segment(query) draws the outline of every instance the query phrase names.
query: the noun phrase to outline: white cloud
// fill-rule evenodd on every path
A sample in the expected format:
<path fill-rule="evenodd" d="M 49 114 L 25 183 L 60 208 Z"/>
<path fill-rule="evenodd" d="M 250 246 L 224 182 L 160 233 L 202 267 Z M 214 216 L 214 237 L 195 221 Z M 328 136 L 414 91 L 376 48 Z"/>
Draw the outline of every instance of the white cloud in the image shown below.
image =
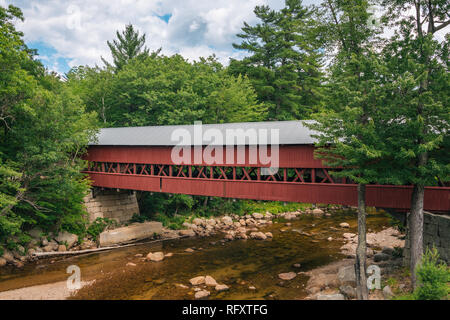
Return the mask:
<path fill-rule="evenodd" d="M 244 21 L 255 24 L 256 20 L 253 10 L 256 5 L 267 4 L 276 10 L 284 6 L 284 0 L 177 0 L 154 1 L 144 0 L 73 0 L 69 1 L 51 0 L 32 1 L 20 0 L 0 0 L 0 3 L 10 3 L 22 8 L 26 21 L 18 24 L 18 28 L 24 32 L 27 43 L 41 42 L 55 49 L 58 55 L 67 59 L 69 66 L 101 64 L 101 56 L 110 59 L 110 53 L 105 41 L 114 39 L 116 30 L 122 30 L 127 23 L 131 23 L 147 36 L 147 45 L 152 51 L 162 47 L 162 53 L 167 55 L 178 53 L 192 60 L 215 53 L 222 63 L 227 63 L 230 57 L 242 56 L 243 53 L 233 52 L 232 43 L 238 41 L 235 35 L 239 33 Z M 172 14 L 168 23 L 157 16 Z"/>

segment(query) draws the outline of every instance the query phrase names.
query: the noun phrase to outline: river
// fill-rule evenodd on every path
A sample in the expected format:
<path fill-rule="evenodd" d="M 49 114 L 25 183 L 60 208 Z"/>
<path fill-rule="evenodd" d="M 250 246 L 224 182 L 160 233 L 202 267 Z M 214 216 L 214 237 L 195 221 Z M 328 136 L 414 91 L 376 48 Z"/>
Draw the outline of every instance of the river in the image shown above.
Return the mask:
<path fill-rule="evenodd" d="M 304 289 L 308 279 L 307 275 L 299 274 L 291 281 L 281 281 L 278 277 L 278 273 L 291 272 L 304 272 L 343 258 L 339 248 L 344 244 L 342 237 L 343 232 L 357 232 L 356 212 L 352 211 L 340 211 L 328 217 L 316 217 L 306 215 L 297 220 L 287 221 L 275 218 L 273 224 L 260 230 L 273 233 L 273 240 L 237 240 L 229 242 L 221 242 L 223 235 L 201 238 L 178 239 L 155 243 L 150 243 L 103 252 L 60 259 L 48 259 L 29 263 L 20 270 L 12 267 L 0 269 L 0 292 L 15 289 L 63 281 L 69 277 L 65 269 L 72 264 L 80 267 L 82 281 L 96 281 L 82 289 L 72 299 L 193 299 L 194 291 L 188 280 L 194 277 L 210 275 L 220 283 L 229 286 L 229 291 L 216 292 L 212 287 L 210 299 L 302 299 L 307 295 Z M 374 232 L 381 230 L 383 226 L 388 226 L 388 218 L 380 213 L 371 213 L 367 220 L 368 229 Z M 143 262 L 139 254 L 144 256 L 153 251 L 161 251 L 174 254 L 160 262 Z M 349 230 L 338 227 L 341 221 L 351 224 Z M 185 248 L 194 248 L 194 253 L 185 252 Z M 137 266 L 125 266 L 129 262 Z M 328 241 L 329 236 L 334 240 Z M 188 286 L 183 288 L 179 284 Z"/>

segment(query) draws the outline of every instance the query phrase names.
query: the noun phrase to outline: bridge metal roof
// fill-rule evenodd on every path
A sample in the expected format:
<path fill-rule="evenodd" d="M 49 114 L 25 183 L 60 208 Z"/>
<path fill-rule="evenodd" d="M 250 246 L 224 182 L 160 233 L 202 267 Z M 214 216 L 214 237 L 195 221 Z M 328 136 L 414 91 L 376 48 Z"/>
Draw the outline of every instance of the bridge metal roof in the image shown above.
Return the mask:
<path fill-rule="evenodd" d="M 305 121 L 281 121 L 251 122 L 216 124 L 201 124 L 202 134 L 208 133 L 216 137 L 219 132 L 223 135 L 223 142 L 217 140 L 211 143 L 210 140 L 198 142 L 194 137 L 194 125 L 151 126 L 138 127 L 105 128 L 100 130 L 96 142 L 91 142 L 90 145 L 111 146 L 164 146 L 187 145 L 251 145 L 255 144 L 248 138 L 249 133 L 256 132 L 258 139 L 257 143 L 261 143 L 260 137 L 264 136 L 267 137 L 267 143 L 271 144 L 271 132 L 279 132 L 279 145 L 296 145 L 313 144 L 317 141 L 310 135 L 314 132 L 303 124 L 311 120 Z M 242 139 L 238 139 L 233 143 L 226 143 L 226 133 L 233 132 Z M 182 141 L 179 135 L 184 133 L 189 135 L 191 141 Z"/>

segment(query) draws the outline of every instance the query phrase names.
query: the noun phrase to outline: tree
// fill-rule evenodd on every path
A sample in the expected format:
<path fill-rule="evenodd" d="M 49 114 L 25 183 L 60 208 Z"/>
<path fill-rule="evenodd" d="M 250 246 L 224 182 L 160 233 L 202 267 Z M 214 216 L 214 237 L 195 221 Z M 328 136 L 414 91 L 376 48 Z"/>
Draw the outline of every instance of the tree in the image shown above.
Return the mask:
<path fill-rule="evenodd" d="M 70 228 L 83 223 L 84 210 L 82 200 L 89 187 L 87 181 L 81 171 L 86 163 L 78 158 L 84 151 L 95 130 L 95 114 L 85 113 L 83 103 L 56 77 L 46 72 L 40 63 L 34 60 L 34 50 L 30 50 L 23 42 L 23 34 L 15 30 L 14 23 L 15 19 L 24 19 L 19 8 L 10 5 L 7 9 L 0 6 L 0 92 L 1 118 L 2 128 L 0 135 L 0 174 L 1 178 L 0 189 L 0 246 L 14 247 L 15 242 L 25 243 L 27 239 L 24 231 L 35 225 L 56 231 L 61 227 Z"/>
<path fill-rule="evenodd" d="M 131 60 L 135 58 L 149 56 L 149 51 L 145 46 L 144 48 L 146 35 L 140 36 L 139 31 L 134 29 L 133 25 L 129 24 L 125 26 L 125 30 L 121 34 L 118 30 L 116 33 L 117 39 L 112 42 L 107 41 L 108 46 L 110 49 L 113 58 L 113 62 L 115 70 L 119 70 Z M 106 60 L 102 58 L 102 60 L 107 67 L 113 67 Z"/>
<path fill-rule="evenodd" d="M 396 32 L 389 40 L 384 50 L 384 55 L 389 71 L 389 80 L 392 85 L 392 94 L 387 102 L 386 115 L 391 120 L 385 124 L 391 138 L 386 140 L 392 167 L 396 169 L 393 172 L 399 183 L 413 185 L 410 213 L 408 217 L 408 229 L 411 253 L 410 264 L 413 286 L 417 285 L 415 269 L 421 260 L 423 252 L 423 208 L 425 185 L 434 185 L 450 181 L 450 161 L 446 145 L 448 146 L 450 124 L 449 85 L 449 36 L 447 32 L 445 39 L 438 41 L 435 36 L 439 32 L 444 33 L 450 29 L 449 2 L 444 0 L 425 1 L 421 0 L 383 0 L 382 3 L 387 9 L 385 20 L 391 27 L 396 28 Z"/>
<path fill-rule="evenodd" d="M 301 0 L 286 0 L 284 8 L 277 12 L 266 6 L 257 6 L 254 11 L 261 22 L 252 27 L 245 22 L 241 33 L 237 35 L 243 41 L 239 44 L 232 44 L 236 49 L 248 51 L 251 55 L 241 61 L 231 60 L 228 72 L 235 75 L 244 74 L 248 76 L 258 95 L 258 100 L 268 106 L 268 120 L 280 120 L 307 119 L 311 113 L 317 111 L 321 104 L 322 95 L 320 90 L 322 77 L 321 69 L 321 43 L 317 41 L 314 32 L 316 26 L 315 9 L 302 6 Z"/>
<path fill-rule="evenodd" d="M 358 244 L 356 254 L 355 267 L 358 299 L 368 299 L 366 280 L 366 184 L 384 181 L 376 169 L 383 154 L 378 148 L 382 141 L 378 132 L 383 130 L 377 111 L 380 101 L 384 94 L 383 67 L 375 49 L 377 30 L 369 26 L 368 22 L 371 16 L 368 10 L 370 5 L 369 1 L 364 0 L 354 1 L 328 0 L 324 4 L 325 25 L 321 29 L 327 32 L 325 36 L 328 40 L 328 48 L 334 55 L 326 88 L 327 95 L 326 102 L 329 109 L 315 116 L 317 122 L 312 124 L 312 128 L 318 131 L 317 137 L 319 149 L 317 153 L 318 157 L 324 159 L 326 164 L 337 169 L 331 173 L 336 177 L 349 179 L 358 184 Z"/>

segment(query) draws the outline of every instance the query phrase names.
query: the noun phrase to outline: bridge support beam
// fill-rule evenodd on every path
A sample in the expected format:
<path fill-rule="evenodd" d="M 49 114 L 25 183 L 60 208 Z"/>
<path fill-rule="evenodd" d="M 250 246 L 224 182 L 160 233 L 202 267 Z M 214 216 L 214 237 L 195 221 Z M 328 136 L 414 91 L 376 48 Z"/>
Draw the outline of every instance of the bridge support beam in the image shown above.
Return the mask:
<path fill-rule="evenodd" d="M 89 216 L 89 221 L 92 222 L 98 218 L 106 218 L 113 219 L 121 223 L 129 221 L 134 214 L 138 214 L 140 213 L 135 191 L 124 191 L 113 189 L 115 190 L 110 189 L 102 190 L 98 188 L 94 188 L 91 193 L 84 198 L 84 202 Z"/>

